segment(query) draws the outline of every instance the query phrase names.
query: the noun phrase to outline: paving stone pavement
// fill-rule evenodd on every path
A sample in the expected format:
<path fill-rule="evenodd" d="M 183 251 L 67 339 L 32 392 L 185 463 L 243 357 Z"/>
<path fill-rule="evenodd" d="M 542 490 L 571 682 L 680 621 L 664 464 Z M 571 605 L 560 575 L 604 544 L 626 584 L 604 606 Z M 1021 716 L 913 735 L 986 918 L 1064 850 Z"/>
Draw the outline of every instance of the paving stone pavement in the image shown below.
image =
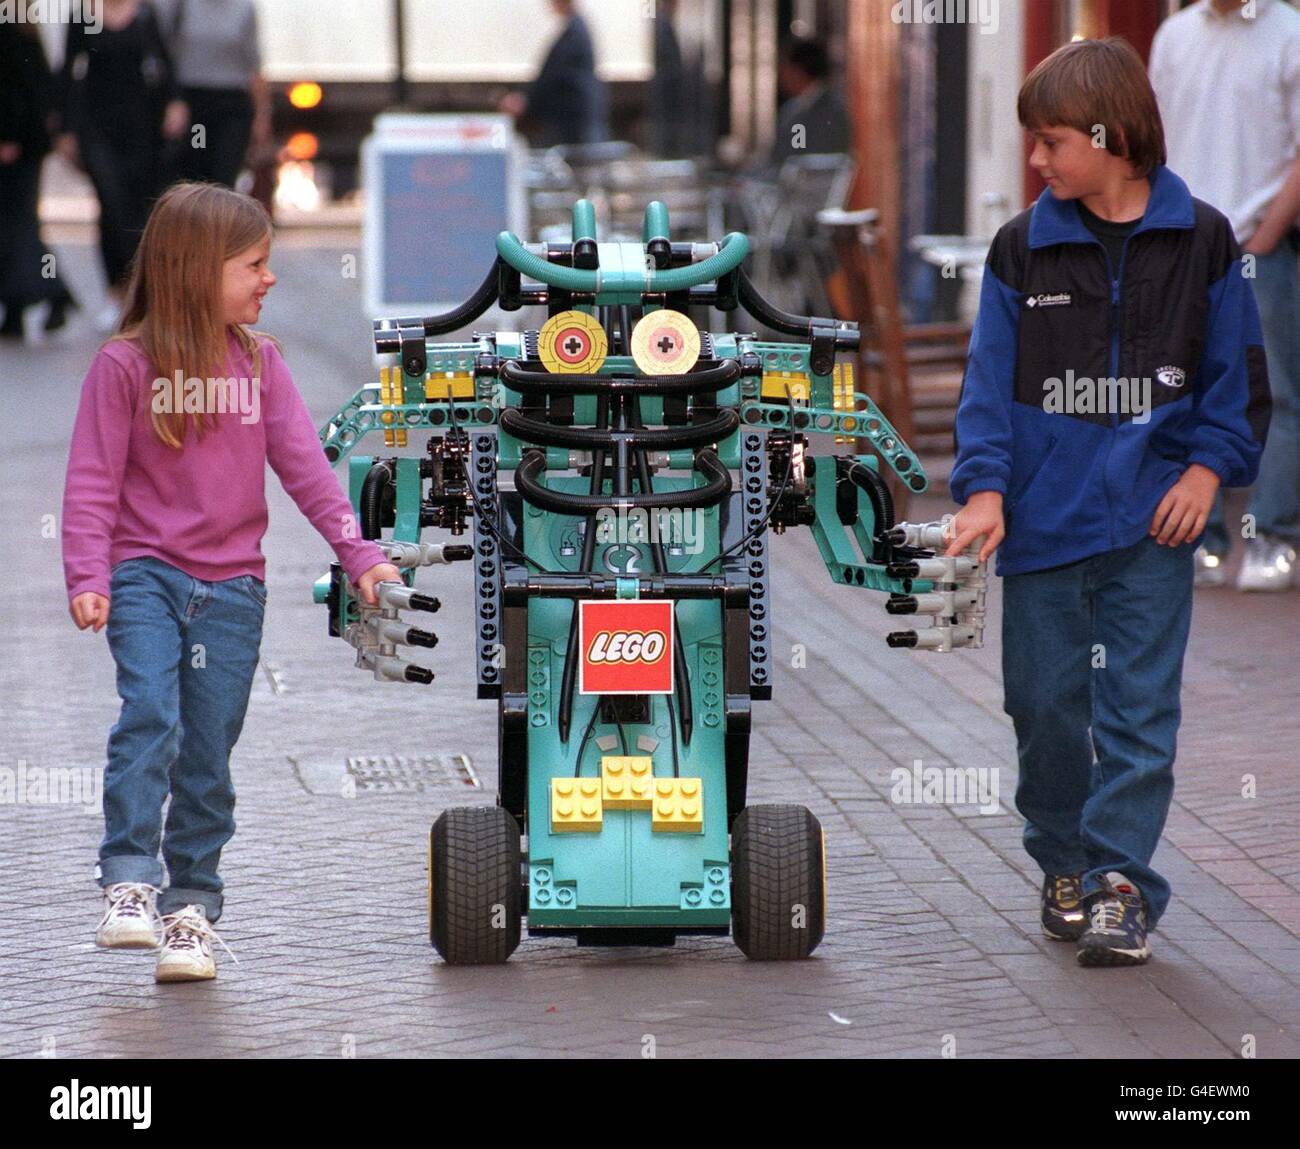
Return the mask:
<path fill-rule="evenodd" d="M 268 607 L 259 676 L 234 761 L 239 829 L 222 860 L 228 899 L 220 930 L 240 964 L 220 952 L 217 982 L 156 986 L 149 954 L 96 951 L 92 939 L 101 901 L 90 875 L 103 821 L 82 803 L 0 803 L 0 1054 L 10 1057 L 342 1056 L 837 1057 L 1240 1057 L 1300 1056 L 1297 811 L 1294 594 L 1246 598 L 1228 590 L 1197 592 L 1174 807 L 1156 862 L 1174 883 L 1175 898 L 1154 939 L 1156 959 L 1141 970 L 1078 970 L 1071 946 L 1048 942 L 1037 932 L 1037 871 L 1020 846 L 1013 733 L 1000 705 L 998 584 L 994 583 L 986 649 L 940 656 L 888 650 L 882 597 L 832 585 L 806 531 L 773 539 L 777 672 L 772 703 L 756 703 L 749 800 L 807 803 L 826 828 L 830 912 L 825 941 L 809 962 L 748 963 L 727 938 L 683 939 L 674 949 L 577 949 L 570 940 L 525 940 L 505 967 L 448 968 L 427 945 L 425 833 L 441 807 L 494 801 L 496 705 L 474 700 L 464 567 L 423 571 L 419 582 L 443 598 L 433 687 L 375 683 L 351 667 L 350 648 L 325 636 L 323 610 L 310 604 L 310 583 L 327 565 L 330 553 L 269 474 Z M 0 497 L 7 578 L 2 585 L 4 737 L 0 766 L 99 768 L 118 705 L 105 638 L 75 631 L 66 613 L 56 530 L 68 434 L 94 337 L 83 331 L 59 349 L 0 351 L 0 385 L 36 412 L 5 449 Z M 280 241 L 274 261 L 280 278 L 262 322 L 278 336 L 314 416 L 323 420 L 371 370 L 356 282 L 338 276 L 339 252 L 358 250 L 354 233 Z M 421 792 L 329 791 L 318 783 L 350 755 L 468 755 L 482 785 L 454 778 Z M 1001 810 L 892 803 L 892 770 L 923 764 L 998 768 Z M 95 283 L 87 237 L 74 229 L 57 248 L 75 283 Z M 909 517 L 936 517 L 947 505 L 927 496 Z"/>

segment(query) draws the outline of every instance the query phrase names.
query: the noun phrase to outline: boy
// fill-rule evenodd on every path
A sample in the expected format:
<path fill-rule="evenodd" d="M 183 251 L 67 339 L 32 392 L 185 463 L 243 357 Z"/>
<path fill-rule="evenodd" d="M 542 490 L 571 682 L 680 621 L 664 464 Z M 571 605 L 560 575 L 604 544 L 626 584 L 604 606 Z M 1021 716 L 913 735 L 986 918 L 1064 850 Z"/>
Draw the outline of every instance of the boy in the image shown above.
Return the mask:
<path fill-rule="evenodd" d="M 1269 393 L 1258 315 L 1229 223 L 1166 167 L 1163 128 L 1141 58 L 1124 40 L 1069 43 L 1037 66 L 1019 91 L 1018 117 L 1035 142 L 1029 162 L 1049 184 L 1035 204 L 1000 229 L 989 253 L 956 422 L 957 454 L 950 490 L 959 504 L 950 555 L 984 535 L 981 558 L 1000 548 L 997 571 L 1004 579 L 1003 669 L 1007 711 L 1015 723 L 1020 771 L 1016 797 L 1027 851 L 1045 872 L 1040 921 L 1048 938 L 1078 941 L 1078 962 L 1090 966 L 1142 964 L 1152 952 L 1147 936 L 1167 907 L 1171 887 L 1150 865 L 1171 802 L 1182 662 L 1190 623 L 1194 551 L 1220 484 L 1245 487 L 1255 479 L 1269 419 Z"/>

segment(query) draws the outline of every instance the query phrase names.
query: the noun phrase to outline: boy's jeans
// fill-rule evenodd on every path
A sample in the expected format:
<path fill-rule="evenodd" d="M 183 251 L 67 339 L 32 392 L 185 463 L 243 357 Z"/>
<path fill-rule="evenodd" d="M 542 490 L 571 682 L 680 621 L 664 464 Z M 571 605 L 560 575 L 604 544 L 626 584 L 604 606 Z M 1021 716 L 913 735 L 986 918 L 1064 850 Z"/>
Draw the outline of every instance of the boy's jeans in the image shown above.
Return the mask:
<path fill-rule="evenodd" d="M 1098 890 L 1106 871 L 1119 871 L 1138 885 L 1148 905 L 1148 928 L 1154 927 L 1170 901 L 1170 884 L 1150 867 L 1171 801 L 1183 658 L 1190 627 L 1193 577 L 1193 545 L 1161 546 L 1149 537 L 1134 545 L 1056 568 L 1003 578 L 1003 669 L 1007 712 L 1015 721 L 1020 769 L 1015 804 L 1026 821 L 1024 847 L 1046 874 L 1082 874 L 1085 895 Z"/>
<path fill-rule="evenodd" d="M 1266 447 L 1247 511 L 1255 517 L 1255 534 L 1279 537 L 1294 546 L 1300 544 L 1300 288 L 1297 249 L 1285 237 L 1269 255 L 1256 257 L 1254 287 L 1263 332 L 1272 401 L 1272 411 Z M 1223 499 L 1221 491 L 1212 509 L 1203 542 L 1208 552 L 1225 556 L 1240 530 L 1239 523 L 1230 531 L 1223 518 Z"/>
<path fill-rule="evenodd" d="M 266 593 L 264 583 L 249 574 L 218 582 L 203 582 L 153 557 L 139 557 L 120 562 L 112 569 L 108 642 L 117 666 L 117 688 L 123 704 L 120 719 L 110 733 L 103 792 L 106 833 L 100 847 L 98 875 L 101 887 L 120 882 L 143 882 L 163 887 L 163 868 L 158 859 L 160 845 L 170 883 L 157 900 L 160 914 L 172 913 L 187 904 L 202 904 L 210 922 L 221 917 L 223 883 L 216 872 L 222 848 L 234 833 L 234 795 L 228 759 L 241 731 L 259 652 Z M 170 790 L 171 802 L 164 829 L 161 810 Z"/>

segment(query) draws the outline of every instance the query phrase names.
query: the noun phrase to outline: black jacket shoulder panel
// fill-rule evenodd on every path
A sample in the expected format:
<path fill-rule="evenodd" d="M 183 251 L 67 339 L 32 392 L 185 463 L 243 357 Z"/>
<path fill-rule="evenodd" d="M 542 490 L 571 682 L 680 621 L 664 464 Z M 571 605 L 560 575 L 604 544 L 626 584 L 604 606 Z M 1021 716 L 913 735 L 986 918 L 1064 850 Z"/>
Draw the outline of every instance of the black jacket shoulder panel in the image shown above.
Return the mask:
<path fill-rule="evenodd" d="M 1021 212 L 1006 223 L 996 233 L 988 255 L 987 265 L 996 277 L 1009 288 L 1018 291 L 1023 290 L 1024 274 L 1028 244 L 1029 223 L 1032 215 L 1032 207 Z"/>
<path fill-rule="evenodd" d="M 1207 258 L 1208 283 L 1212 284 L 1219 281 L 1241 257 L 1242 253 L 1226 216 L 1214 206 L 1193 197 L 1195 243 L 1204 245 Z"/>

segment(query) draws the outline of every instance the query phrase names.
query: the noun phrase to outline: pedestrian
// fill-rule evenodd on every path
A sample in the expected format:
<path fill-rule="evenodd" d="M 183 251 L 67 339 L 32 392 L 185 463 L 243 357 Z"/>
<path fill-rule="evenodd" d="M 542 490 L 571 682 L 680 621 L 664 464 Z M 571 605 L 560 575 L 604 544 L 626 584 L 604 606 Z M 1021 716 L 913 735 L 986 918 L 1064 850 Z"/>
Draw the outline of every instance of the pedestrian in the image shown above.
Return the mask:
<path fill-rule="evenodd" d="M 0 325 L 0 337 L 24 338 L 24 311 L 45 305 L 39 333 L 50 336 L 65 326 L 67 310 L 78 305 L 57 271 L 57 262 L 41 241 L 38 215 L 39 187 L 43 159 L 51 149 L 50 123 L 53 112 L 53 83 L 36 23 L 23 19 L 0 21 L 0 307 L 4 312 Z M 37 338 L 34 321 L 29 334 Z"/>
<path fill-rule="evenodd" d="M 588 145 L 606 141 L 608 134 L 608 103 L 605 89 L 597 74 L 593 44 L 586 22 L 578 12 L 574 0 L 550 0 L 550 7 L 564 23 L 560 34 L 549 47 L 538 75 L 524 93 L 510 92 L 501 101 L 498 109 L 516 119 L 526 117 L 536 128 L 536 146 L 545 148 L 560 145 Z"/>
<path fill-rule="evenodd" d="M 263 475 L 268 461 L 299 508 L 331 546 L 365 602 L 375 603 L 374 583 L 401 577 L 374 542 L 364 541 L 320 445 L 315 427 L 273 339 L 250 330 L 275 279 L 269 268 L 271 222 L 258 202 L 216 184 L 182 182 L 165 191 L 148 219 L 129 285 L 121 332 L 101 347 L 85 378 L 72 435 L 63 505 L 63 560 L 71 614 L 78 628 L 105 628 L 116 667 L 122 715 L 109 736 L 103 788 L 105 827 L 96 871 L 106 902 L 95 940 L 107 948 L 152 947 L 159 915 L 164 933 L 155 976 L 162 982 L 215 977 L 211 940 L 224 902 L 219 857 L 235 828 L 229 758 L 242 727 L 259 651 L 266 593 L 260 541 L 268 524 Z M 171 794 L 165 826 L 160 810 Z"/>
<path fill-rule="evenodd" d="M 180 149 L 178 176 L 188 180 L 207 180 L 234 187 L 251 144 L 264 150 L 272 139 L 270 90 L 262 75 L 257 19 L 252 0 L 156 0 L 182 96 L 188 108 L 191 124 L 204 128 L 200 138 L 192 133 L 188 145 Z"/>
<path fill-rule="evenodd" d="M 1249 526 L 1235 587 L 1240 591 L 1286 591 L 1292 584 L 1300 540 L 1300 183 L 1300 14 L 1292 5 L 1271 0 L 1202 0 L 1160 24 L 1151 51 L 1150 76 L 1168 132 L 1171 164 L 1185 177 L 1191 191 L 1225 213 L 1253 266 L 1252 285 L 1259 308 L 1273 401 L 1269 440 L 1248 506 Z M 1224 522 L 1221 498 L 1216 500 L 1203 545 L 1196 552 L 1198 584 L 1223 585 L 1232 536 Z"/>
<path fill-rule="evenodd" d="M 1268 381 L 1257 310 L 1229 222 L 1220 211 L 1196 199 L 1167 165 L 1162 123 L 1142 60 L 1125 40 L 1111 38 L 1067 44 L 1034 68 L 1019 91 L 1018 116 L 1034 142 L 1030 162 L 1049 185 L 1032 206 L 999 229 L 988 256 L 956 420 L 957 454 L 950 486 L 958 504 L 951 555 L 983 536 L 982 559 L 996 550 L 1003 583 L 1003 669 L 1006 710 L 1015 724 L 1020 772 L 1016 795 L 1027 851 L 1044 871 L 1040 921 L 1048 938 L 1077 941 L 1082 965 L 1141 964 L 1152 953 L 1148 936 L 1169 905 L 1170 884 L 1150 865 L 1171 803 L 1182 669 L 1192 606 L 1193 556 L 1219 485 L 1246 486 L 1255 479 L 1269 421 Z"/>
<path fill-rule="evenodd" d="M 153 8 L 139 0 L 102 0 L 102 28 L 95 30 L 76 20 L 69 24 L 59 95 L 62 126 L 57 146 L 65 157 L 85 170 L 94 187 L 99 204 L 99 241 L 109 299 L 95 323 L 104 334 L 116 328 L 131 261 L 152 202 L 174 175 L 175 153 L 188 121 L 188 110 L 181 97 Z"/>

